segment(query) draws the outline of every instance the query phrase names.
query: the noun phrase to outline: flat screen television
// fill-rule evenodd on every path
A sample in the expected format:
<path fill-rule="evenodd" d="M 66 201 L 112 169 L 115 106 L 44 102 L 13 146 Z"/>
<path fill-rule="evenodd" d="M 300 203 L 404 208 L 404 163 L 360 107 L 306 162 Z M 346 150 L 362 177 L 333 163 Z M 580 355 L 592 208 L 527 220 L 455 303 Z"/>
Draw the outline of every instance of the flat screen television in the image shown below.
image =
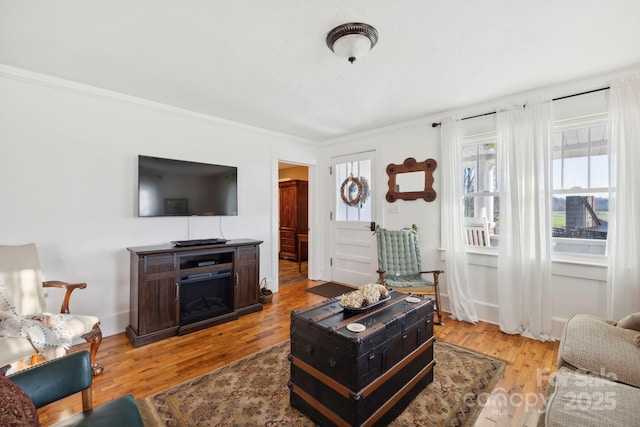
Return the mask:
<path fill-rule="evenodd" d="M 238 214 L 237 199 L 237 167 L 186 161 L 139 155 L 138 160 L 138 216 L 143 217 L 172 216 L 234 216 Z"/>

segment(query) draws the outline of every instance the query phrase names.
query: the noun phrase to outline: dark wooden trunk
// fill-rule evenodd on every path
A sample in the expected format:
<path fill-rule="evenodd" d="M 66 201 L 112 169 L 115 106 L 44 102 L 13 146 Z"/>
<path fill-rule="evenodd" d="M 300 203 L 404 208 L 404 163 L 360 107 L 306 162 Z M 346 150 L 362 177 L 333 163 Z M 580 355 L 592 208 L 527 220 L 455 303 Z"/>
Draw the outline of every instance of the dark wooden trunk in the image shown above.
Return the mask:
<path fill-rule="evenodd" d="M 339 304 L 339 298 L 330 299 L 304 310 L 291 312 L 291 404 L 322 425 L 385 425 L 397 416 L 416 395 L 433 380 L 433 301 L 421 298 L 419 302 L 408 302 L 405 295 L 392 293 L 390 301 L 370 310 L 355 313 L 344 310 Z M 347 329 L 347 325 L 354 322 L 366 325 L 366 331 L 355 333 Z"/>

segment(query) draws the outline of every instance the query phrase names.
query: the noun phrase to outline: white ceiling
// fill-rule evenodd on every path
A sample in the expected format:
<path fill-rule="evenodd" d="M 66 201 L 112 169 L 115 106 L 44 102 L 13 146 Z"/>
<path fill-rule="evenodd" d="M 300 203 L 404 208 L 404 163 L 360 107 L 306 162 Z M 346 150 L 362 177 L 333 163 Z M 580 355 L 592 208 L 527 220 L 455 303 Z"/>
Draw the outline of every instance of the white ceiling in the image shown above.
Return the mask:
<path fill-rule="evenodd" d="M 0 63 L 106 89 L 314 141 L 322 141 L 417 118 L 513 93 L 584 77 L 640 63 L 640 1 L 636 0 L 394 0 L 0 0 Z M 356 21 L 375 25 L 380 35 L 375 49 L 352 65 L 332 53 L 325 44 L 326 33 L 337 25 Z"/>

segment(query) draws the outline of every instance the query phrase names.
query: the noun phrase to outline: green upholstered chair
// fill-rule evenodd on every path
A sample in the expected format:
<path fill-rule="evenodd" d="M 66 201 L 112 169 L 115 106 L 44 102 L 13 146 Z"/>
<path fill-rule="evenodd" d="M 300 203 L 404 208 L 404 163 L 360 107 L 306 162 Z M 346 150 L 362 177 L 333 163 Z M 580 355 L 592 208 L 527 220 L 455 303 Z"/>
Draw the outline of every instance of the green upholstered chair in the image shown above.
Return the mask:
<path fill-rule="evenodd" d="M 414 224 L 412 227 L 398 230 L 389 230 L 378 227 L 376 231 L 379 272 L 378 282 L 397 292 L 418 295 L 433 295 L 435 299 L 435 308 L 438 324 L 442 324 L 441 302 L 438 278 L 445 271 L 439 270 L 422 270 L 417 233 L 417 228 Z M 432 274 L 433 281 L 425 279 L 422 274 Z"/>
<path fill-rule="evenodd" d="M 77 393 L 82 393 L 82 411 L 53 425 L 58 426 L 89 426 L 94 427 L 111 426 L 143 427 L 143 422 L 133 395 L 126 395 L 110 401 L 96 407 L 92 405 L 92 375 L 93 371 L 89 354 L 85 349 L 35 366 L 6 377 L 24 392 L 35 408 L 40 408 L 54 402 Z M 10 408 L 3 408 L 2 413 L 7 413 Z M 8 399 L 0 399 L 4 403 Z"/>

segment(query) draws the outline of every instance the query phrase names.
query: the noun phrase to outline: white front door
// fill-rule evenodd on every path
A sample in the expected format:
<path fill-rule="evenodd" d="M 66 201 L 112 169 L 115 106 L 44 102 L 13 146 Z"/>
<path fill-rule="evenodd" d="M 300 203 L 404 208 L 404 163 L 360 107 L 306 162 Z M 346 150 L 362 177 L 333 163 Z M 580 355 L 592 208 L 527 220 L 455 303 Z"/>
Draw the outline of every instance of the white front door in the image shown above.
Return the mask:
<path fill-rule="evenodd" d="M 377 255 L 375 235 L 371 229 L 375 224 L 375 213 L 374 194 L 375 190 L 374 173 L 375 169 L 374 162 L 375 152 L 368 152 L 332 158 L 332 176 L 334 191 L 334 197 L 331 226 L 331 243 L 332 247 L 331 270 L 332 281 L 355 285 L 359 285 L 375 282 L 377 278 Z"/>

